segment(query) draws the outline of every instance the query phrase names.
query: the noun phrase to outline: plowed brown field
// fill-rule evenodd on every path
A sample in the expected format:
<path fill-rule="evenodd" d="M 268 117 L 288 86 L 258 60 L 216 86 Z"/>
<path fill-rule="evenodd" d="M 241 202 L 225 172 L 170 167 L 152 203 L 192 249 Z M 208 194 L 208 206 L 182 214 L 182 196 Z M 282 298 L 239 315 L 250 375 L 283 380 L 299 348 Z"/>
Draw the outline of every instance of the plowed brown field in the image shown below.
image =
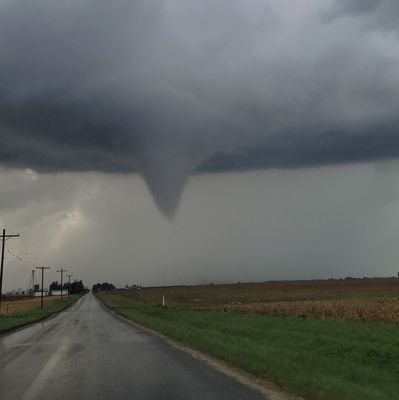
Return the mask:
<path fill-rule="evenodd" d="M 245 312 L 276 316 L 294 316 L 306 318 L 327 318 L 368 321 L 381 321 L 399 323 L 399 279 L 393 278 L 356 279 L 284 282 L 249 283 L 218 285 L 163 287 L 123 290 L 118 293 L 143 302 L 155 304 L 161 304 L 163 295 L 169 307 L 206 310 Z"/>

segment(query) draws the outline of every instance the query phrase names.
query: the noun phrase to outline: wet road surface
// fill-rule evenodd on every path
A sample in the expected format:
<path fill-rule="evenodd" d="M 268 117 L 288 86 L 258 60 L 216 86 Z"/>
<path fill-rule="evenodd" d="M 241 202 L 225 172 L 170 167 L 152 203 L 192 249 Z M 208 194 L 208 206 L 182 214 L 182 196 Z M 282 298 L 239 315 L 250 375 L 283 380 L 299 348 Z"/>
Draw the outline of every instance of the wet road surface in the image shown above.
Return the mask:
<path fill-rule="evenodd" d="M 126 399 L 159 400 L 199 400 L 230 399 L 254 400 L 265 399 L 260 394 L 235 381 L 182 351 L 174 348 L 161 339 L 119 319 L 105 309 L 92 294 L 88 294 L 67 310 L 53 318 L 11 334 L 0 336 L 0 400 L 65 400 L 92 400 L 122 400 Z"/>

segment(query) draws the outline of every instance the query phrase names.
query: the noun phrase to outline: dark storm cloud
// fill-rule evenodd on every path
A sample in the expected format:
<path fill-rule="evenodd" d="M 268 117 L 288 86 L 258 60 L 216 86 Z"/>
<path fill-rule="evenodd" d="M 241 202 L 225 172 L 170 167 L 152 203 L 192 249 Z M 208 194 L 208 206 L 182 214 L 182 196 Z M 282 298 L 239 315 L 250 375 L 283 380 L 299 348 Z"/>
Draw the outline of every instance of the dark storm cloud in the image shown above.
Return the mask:
<path fill-rule="evenodd" d="M 351 132 L 327 131 L 316 137 L 305 137 L 300 141 L 296 140 L 297 135 L 293 133 L 281 134 L 257 148 L 251 149 L 244 153 L 218 153 L 200 165 L 199 170 L 207 171 L 246 170 L 270 168 L 286 168 L 313 167 L 328 164 L 343 164 L 373 160 L 380 161 L 399 158 L 399 137 L 397 128 L 399 120 L 394 120 L 389 124 L 370 129 L 364 130 L 361 135 Z M 286 152 L 288 146 L 290 151 Z"/>
<path fill-rule="evenodd" d="M 384 0 L 339 0 L 334 3 L 332 9 L 328 10 L 331 14 L 336 16 L 341 15 L 349 14 L 350 15 L 356 15 L 364 13 L 373 12 L 380 4 L 384 2 Z"/>
<path fill-rule="evenodd" d="M 330 21 L 338 18 L 345 17 L 360 18 L 364 20 L 365 25 L 368 29 L 383 30 L 398 30 L 399 24 L 399 3 L 395 0 L 336 0 L 330 8 L 324 10 L 324 17 Z"/>
<path fill-rule="evenodd" d="M 336 2 L 310 1 L 287 2 L 267 0 L 181 1 L 124 0 L 38 1 L 0 1 L 0 133 L 3 143 L 0 149 L 0 162 L 5 167 L 31 168 L 40 171 L 71 171 L 140 172 L 146 180 L 158 206 L 168 215 L 173 215 L 188 175 L 194 170 L 222 170 L 304 166 L 394 158 L 399 155 L 399 143 L 397 139 L 399 96 L 398 37 L 383 33 L 375 34 L 392 26 L 398 10 L 393 0 Z M 341 20 L 346 14 L 359 19 L 359 24 Z M 321 15 L 330 15 L 328 22 Z"/>

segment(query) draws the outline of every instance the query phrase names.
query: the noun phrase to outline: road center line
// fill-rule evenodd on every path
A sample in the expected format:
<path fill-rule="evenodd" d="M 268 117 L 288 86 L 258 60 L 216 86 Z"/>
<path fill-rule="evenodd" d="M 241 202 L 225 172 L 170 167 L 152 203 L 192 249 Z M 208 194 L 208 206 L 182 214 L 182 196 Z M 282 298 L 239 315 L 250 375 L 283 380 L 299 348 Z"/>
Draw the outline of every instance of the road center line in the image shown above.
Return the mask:
<path fill-rule="evenodd" d="M 53 355 L 49 359 L 43 367 L 39 373 L 33 381 L 29 388 L 25 393 L 22 398 L 22 400 L 33 400 L 38 397 L 41 390 L 52 373 L 53 373 L 56 366 L 62 359 L 64 355 L 68 350 L 70 346 L 70 341 L 64 338 L 59 347 Z"/>

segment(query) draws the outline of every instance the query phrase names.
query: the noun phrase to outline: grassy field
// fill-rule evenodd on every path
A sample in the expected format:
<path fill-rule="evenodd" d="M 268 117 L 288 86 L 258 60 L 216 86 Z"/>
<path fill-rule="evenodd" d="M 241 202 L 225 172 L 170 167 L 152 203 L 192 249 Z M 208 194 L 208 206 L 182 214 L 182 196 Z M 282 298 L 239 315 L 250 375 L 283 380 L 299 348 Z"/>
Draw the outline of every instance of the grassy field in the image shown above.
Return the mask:
<path fill-rule="evenodd" d="M 62 310 L 72 304 L 80 296 L 76 295 L 72 295 L 72 296 L 64 298 L 62 302 L 59 297 L 54 299 L 46 301 L 44 309 L 36 308 L 26 308 L 26 305 L 24 310 L 17 313 L 9 314 L 4 314 L 0 315 L 0 333 L 8 332 L 9 331 L 28 324 L 33 322 L 41 320 L 53 314 Z M 21 300 L 21 301 L 25 302 L 27 300 Z M 39 304 L 40 307 L 40 301 Z"/>
<path fill-rule="evenodd" d="M 384 279 L 358 279 L 311 281 L 255 283 L 247 283 L 224 285 L 212 285 L 148 288 L 137 290 L 120 291 L 121 295 L 142 302 L 152 304 L 160 304 L 164 295 L 169 307 L 188 309 L 216 311 L 232 311 L 256 313 L 275 316 L 295 316 L 315 318 L 326 318 L 352 320 L 389 322 L 399 323 L 399 279 L 393 278 Z"/>
<path fill-rule="evenodd" d="M 124 316 L 169 336 L 196 349 L 209 354 L 256 376 L 273 382 L 285 390 L 313 400 L 399 400 L 399 328 L 393 323 L 367 321 L 371 314 L 359 321 L 343 320 L 341 314 L 336 312 L 323 319 L 298 316 L 268 316 L 266 312 L 253 309 L 254 304 L 274 305 L 280 303 L 293 304 L 294 311 L 300 302 L 329 302 L 332 310 L 340 302 L 351 304 L 378 304 L 377 300 L 393 302 L 397 300 L 398 286 L 397 280 L 368 280 L 352 282 L 341 281 L 222 285 L 164 288 L 151 288 L 139 290 L 118 291 L 99 295 L 109 307 Z M 168 308 L 160 307 L 162 295 L 166 297 Z"/>

